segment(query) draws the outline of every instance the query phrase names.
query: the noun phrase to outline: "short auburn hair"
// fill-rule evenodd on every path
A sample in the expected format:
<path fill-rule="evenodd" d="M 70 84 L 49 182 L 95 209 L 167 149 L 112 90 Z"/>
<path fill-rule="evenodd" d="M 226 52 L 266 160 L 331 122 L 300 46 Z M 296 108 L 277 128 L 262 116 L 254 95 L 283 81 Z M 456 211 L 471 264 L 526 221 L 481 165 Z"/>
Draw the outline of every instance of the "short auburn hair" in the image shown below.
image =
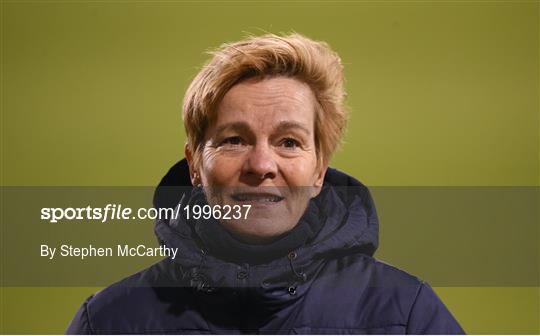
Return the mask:
<path fill-rule="evenodd" d="M 282 36 L 271 34 L 249 37 L 238 42 L 222 44 L 216 51 L 211 52 L 212 57 L 203 67 L 190 84 L 184 97 L 183 110 L 183 120 L 187 137 L 187 145 L 193 153 L 194 163 L 197 167 L 204 145 L 205 133 L 211 122 L 215 121 L 217 108 L 225 94 L 236 84 L 247 79 L 260 77 L 283 76 L 295 78 L 307 84 L 312 90 L 316 99 L 315 114 L 315 141 L 318 163 L 326 165 L 340 142 L 347 122 L 347 110 L 344 104 L 345 96 L 343 67 L 340 57 L 325 42 L 315 41 L 294 32 L 293 34 Z"/>

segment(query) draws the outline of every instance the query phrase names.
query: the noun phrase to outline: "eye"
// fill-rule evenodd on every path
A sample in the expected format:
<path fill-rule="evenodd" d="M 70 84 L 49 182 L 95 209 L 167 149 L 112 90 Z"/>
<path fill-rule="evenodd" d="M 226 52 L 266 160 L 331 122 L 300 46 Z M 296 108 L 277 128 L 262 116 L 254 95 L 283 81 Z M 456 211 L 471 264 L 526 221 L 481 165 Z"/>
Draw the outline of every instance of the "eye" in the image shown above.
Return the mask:
<path fill-rule="evenodd" d="M 300 142 L 295 139 L 291 138 L 286 138 L 281 141 L 281 146 L 282 146 L 289 149 L 295 149 L 300 146 Z"/>
<path fill-rule="evenodd" d="M 222 141 L 222 145 L 229 145 L 236 146 L 241 145 L 243 141 L 242 141 L 241 137 L 237 136 L 233 136 L 227 138 Z"/>

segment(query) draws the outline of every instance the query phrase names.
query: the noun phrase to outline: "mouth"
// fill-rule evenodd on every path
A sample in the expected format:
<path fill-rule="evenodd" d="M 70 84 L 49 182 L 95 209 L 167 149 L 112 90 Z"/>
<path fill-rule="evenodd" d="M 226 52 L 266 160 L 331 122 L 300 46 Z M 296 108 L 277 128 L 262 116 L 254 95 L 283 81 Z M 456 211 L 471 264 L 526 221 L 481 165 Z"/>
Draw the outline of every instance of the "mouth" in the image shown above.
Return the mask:
<path fill-rule="evenodd" d="M 231 198 L 238 202 L 253 203 L 277 203 L 285 199 L 279 195 L 264 193 L 238 193 L 233 195 L 232 193 Z"/>

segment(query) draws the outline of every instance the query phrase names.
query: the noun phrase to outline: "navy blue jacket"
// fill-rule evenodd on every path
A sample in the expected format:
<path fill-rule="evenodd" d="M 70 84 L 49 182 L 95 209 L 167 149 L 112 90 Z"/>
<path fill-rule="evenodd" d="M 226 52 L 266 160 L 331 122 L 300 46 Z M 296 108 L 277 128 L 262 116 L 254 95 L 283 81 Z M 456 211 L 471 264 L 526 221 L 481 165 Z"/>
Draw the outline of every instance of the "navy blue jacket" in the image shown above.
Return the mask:
<path fill-rule="evenodd" d="M 178 247 L 180 256 L 173 260 L 168 258 L 99 292 L 84 302 L 66 331 L 70 334 L 170 334 L 235 334 L 240 333 L 293 334 L 460 334 L 464 331 L 427 283 L 394 267 L 377 260 L 373 256 L 378 244 L 378 221 L 373 201 L 367 188 L 354 178 L 331 168 L 327 171 L 323 192 L 312 201 L 305 215 L 325 222 L 314 239 L 283 256 L 261 264 L 239 263 L 224 260 L 206 252 L 199 241 L 194 238 L 192 228 L 184 218 L 157 221 L 155 231 L 160 242 L 171 247 Z M 190 185 L 186 162 L 182 161 L 173 167 L 162 181 L 161 185 Z M 171 189 L 163 188 L 155 193 L 154 203 L 157 207 L 176 205 L 180 196 Z"/>

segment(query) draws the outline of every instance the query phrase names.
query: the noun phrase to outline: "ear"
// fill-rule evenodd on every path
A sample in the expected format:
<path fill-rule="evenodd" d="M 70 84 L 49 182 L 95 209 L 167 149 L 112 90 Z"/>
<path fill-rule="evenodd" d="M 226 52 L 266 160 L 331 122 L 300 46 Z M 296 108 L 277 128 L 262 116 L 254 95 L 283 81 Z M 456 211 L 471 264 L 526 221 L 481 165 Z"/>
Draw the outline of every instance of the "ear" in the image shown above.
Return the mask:
<path fill-rule="evenodd" d="M 316 174 L 317 174 L 316 179 L 314 185 L 314 193 L 312 197 L 316 197 L 320 192 L 324 183 L 324 180 L 328 165 L 325 165 L 321 164 Z"/>
<path fill-rule="evenodd" d="M 328 168 L 328 165 L 325 165 L 321 164 L 321 166 L 318 171 L 317 174 L 318 174 L 317 177 L 315 185 L 320 188 L 323 185 L 326 172 Z"/>
<path fill-rule="evenodd" d="M 195 167 L 195 165 L 193 157 L 193 153 L 190 146 L 186 143 L 184 147 L 184 151 L 185 157 L 188 163 L 190 175 L 191 182 L 193 186 L 197 186 L 201 183 L 200 179 L 200 175 Z"/>

